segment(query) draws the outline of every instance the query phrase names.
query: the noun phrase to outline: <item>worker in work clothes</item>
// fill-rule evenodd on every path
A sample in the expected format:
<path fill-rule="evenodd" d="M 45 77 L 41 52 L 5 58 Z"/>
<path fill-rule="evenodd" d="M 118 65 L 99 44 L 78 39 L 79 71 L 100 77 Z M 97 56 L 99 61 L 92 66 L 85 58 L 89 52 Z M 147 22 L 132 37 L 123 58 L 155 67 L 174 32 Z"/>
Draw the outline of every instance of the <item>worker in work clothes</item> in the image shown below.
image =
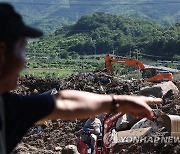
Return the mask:
<path fill-rule="evenodd" d="M 40 95 L 24 96 L 10 93 L 11 90 L 17 88 L 17 82 L 21 72 L 25 65 L 25 50 L 27 42 L 27 38 L 36 38 L 42 36 L 42 32 L 26 25 L 19 14 L 14 9 L 10 4 L 0 3 L 0 154 L 11 153 L 31 126 L 36 122 L 43 119 L 48 120 L 58 119 L 69 120 L 81 119 L 104 113 L 115 112 L 120 112 L 130 114 L 134 116 L 152 118 L 153 116 L 153 112 L 148 104 L 160 103 L 162 100 L 160 99 L 136 96 L 120 95 L 105 95 L 73 90 L 62 90 L 53 95 L 47 94 Z"/>
<path fill-rule="evenodd" d="M 91 153 L 95 154 L 96 147 L 96 143 L 97 139 L 100 135 L 101 134 L 102 124 L 100 120 L 94 116 L 93 116 L 89 118 L 86 122 L 84 126 L 84 131 L 88 131 L 90 135 L 91 147 L 93 152 Z"/>

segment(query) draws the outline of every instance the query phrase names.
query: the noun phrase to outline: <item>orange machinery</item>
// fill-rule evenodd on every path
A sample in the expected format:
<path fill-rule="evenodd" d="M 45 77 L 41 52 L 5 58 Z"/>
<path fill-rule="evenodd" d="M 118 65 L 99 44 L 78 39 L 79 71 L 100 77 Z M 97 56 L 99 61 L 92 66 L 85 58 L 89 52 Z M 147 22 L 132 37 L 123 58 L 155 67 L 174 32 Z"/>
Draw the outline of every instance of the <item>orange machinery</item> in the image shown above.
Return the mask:
<path fill-rule="evenodd" d="M 165 70 L 161 70 L 157 68 L 153 67 L 149 67 L 145 68 L 145 65 L 140 61 L 135 59 L 121 58 L 111 58 L 109 54 L 107 54 L 105 60 L 105 66 L 108 71 L 112 72 L 112 65 L 110 64 L 114 63 L 125 64 L 130 66 L 135 67 L 140 70 L 142 71 L 142 76 L 145 80 L 146 79 L 151 82 L 156 82 L 167 81 L 171 81 L 173 80 L 173 76 L 172 73 L 169 72 Z"/>

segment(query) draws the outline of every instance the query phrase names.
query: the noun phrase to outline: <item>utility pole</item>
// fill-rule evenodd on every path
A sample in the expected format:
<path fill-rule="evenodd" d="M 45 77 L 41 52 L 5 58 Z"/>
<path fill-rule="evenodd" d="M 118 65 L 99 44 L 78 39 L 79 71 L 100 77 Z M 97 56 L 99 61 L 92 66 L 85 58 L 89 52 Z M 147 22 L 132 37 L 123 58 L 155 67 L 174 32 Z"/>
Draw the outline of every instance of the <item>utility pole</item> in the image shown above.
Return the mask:
<path fill-rule="evenodd" d="M 116 51 L 117 49 L 117 54 L 119 57 L 119 51 L 117 46 Z"/>
<path fill-rule="evenodd" d="M 135 52 L 137 53 L 137 61 L 138 59 L 138 55 L 139 51 Z"/>
<path fill-rule="evenodd" d="M 96 42 L 95 44 L 95 56 L 96 54 Z"/>
<path fill-rule="evenodd" d="M 95 56 L 96 54 L 96 42 L 94 42 L 95 52 Z"/>
<path fill-rule="evenodd" d="M 94 48 L 94 55 L 96 55 L 96 42 L 94 41 L 93 40 L 91 36 L 91 43 L 93 44 Z"/>
<path fill-rule="evenodd" d="M 115 55 L 115 52 L 113 47 L 113 55 Z"/>
<path fill-rule="evenodd" d="M 131 47 L 130 50 L 130 58 L 132 57 L 131 54 L 132 54 L 131 51 Z"/>
<path fill-rule="evenodd" d="M 79 14 L 80 13 L 76 12 L 76 21 L 80 20 L 79 19 Z"/>

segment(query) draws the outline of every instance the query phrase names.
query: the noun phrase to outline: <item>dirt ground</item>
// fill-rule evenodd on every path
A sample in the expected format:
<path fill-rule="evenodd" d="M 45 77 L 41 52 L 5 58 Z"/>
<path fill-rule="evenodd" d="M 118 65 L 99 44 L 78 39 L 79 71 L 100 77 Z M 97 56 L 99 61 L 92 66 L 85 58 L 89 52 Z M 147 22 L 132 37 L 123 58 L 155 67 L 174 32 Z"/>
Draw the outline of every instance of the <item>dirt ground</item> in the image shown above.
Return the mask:
<path fill-rule="evenodd" d="M 49 90 L 55 87 L 57 90 L 70 89 L 82 90 L 96 93 L 105 94 L 138 94 L 140 89 L 148 85 L 152 85 L 152 83 L 148 83 L 142 80 L 123 80 L 119 78 L 114 77 L 102 71 L 97 71 L 90 74 L 80 74 L 64 79 L 65 80 L 59 79 L 54 80 L 52 79 L 36 79 L 31 77 L 21 78 L 19 81 L 19 87 L 15 90 L 13 92 L 24 95 L 29 95 L 33 93 L 34 89 L 36 89 L 41 93 Z M 84 124 L 85 120 L 79 121 L 78 120 L 73 122 L 67 121 L 56 120 L 54 121 L 50 121 L 48 127 L 41 131 L 37 130 L 35 126 L 31 128 L 14 151 L 12 152 L 13 154 L 20 153 L 39 154 L 43 154 L 60 153 L 59 147 L 63 147 L 70 144 L 76 145 L 76 141 Z M 149 153 L 154 154 L 165 153 L 169 154 L 174 153 L 180 153 L 180 145 L 175 144 L 156 143 L 158 144 L 133 144 L 125 146 L 121 146 L 118 153 Z M 166 113 L 180 115 L 180 109 L 177 109 L 176 105 L 180 105 L 180 95 L 176 96 L 172 95 L 167 98 L 165 98 L 163 104 L 159 106 L 160 110 L 164 111 Z M 180 89 L 180 81 L 175 82 L 176 86 Z"/>

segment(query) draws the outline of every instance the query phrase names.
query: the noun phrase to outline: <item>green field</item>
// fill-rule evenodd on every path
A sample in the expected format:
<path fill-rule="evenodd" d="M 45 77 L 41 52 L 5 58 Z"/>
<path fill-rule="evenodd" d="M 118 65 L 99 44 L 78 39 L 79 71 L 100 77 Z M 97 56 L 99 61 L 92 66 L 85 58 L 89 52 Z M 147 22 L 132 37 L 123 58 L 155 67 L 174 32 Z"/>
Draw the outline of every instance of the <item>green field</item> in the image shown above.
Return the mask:
<path fill-rule="evenodd" d="M 37 69 L 34 68 L 30 69 L 25 69 L 21 74 L 22 76 L 27 75 L 33 76 L 34 77 L 49 78 L 62 78 L 70 76 L 74 72 L 73 70 L 69 70 L 55 69 L 51 68 L 53 69 L 48 69 L 42 68 L 44 69 Z"/>
<path fill-rule="evenodd" d="M 84 72 L 91 72 L 97 69 L 103 69 L 105 68 L 104 61 L 105 55 L 101 54 L 103 55 L 94 55 L 84 56 L 86 55 L 76 58 L 78 59 L 65 59 L 55 58 L 55 57 L 51 59 L 41 59 L 40 57 L 32 58 L 28 59 L 28 62 L 26 66 L 27 67 L 22 73 L 22 75 L 29 75 L 34 77 L 49 78 L 64 78 L 69 76 L 73 73 Z M 129 79 L 133 78 L 136 79 L 140 79 L 141 77 L 141 73 L 138 73 L 134 67 L 131 67 L 126 65 L 116 64 L 112 64 L 113 69 L 115 74 L 120 77 L 125 79 Z M 146 64 L 152 65 L 156 66 L 158 64 L 154 61 L 144 59 L 140 59 L 140 61 L 142 61 Z M 167 67 L 178 68 L 178 64 L 177 66 L 173 65 L 171 63 L 167 65 Z M 178 80 L 180 79 L 179 75 L 175 75 L 173 80 Z"/>

